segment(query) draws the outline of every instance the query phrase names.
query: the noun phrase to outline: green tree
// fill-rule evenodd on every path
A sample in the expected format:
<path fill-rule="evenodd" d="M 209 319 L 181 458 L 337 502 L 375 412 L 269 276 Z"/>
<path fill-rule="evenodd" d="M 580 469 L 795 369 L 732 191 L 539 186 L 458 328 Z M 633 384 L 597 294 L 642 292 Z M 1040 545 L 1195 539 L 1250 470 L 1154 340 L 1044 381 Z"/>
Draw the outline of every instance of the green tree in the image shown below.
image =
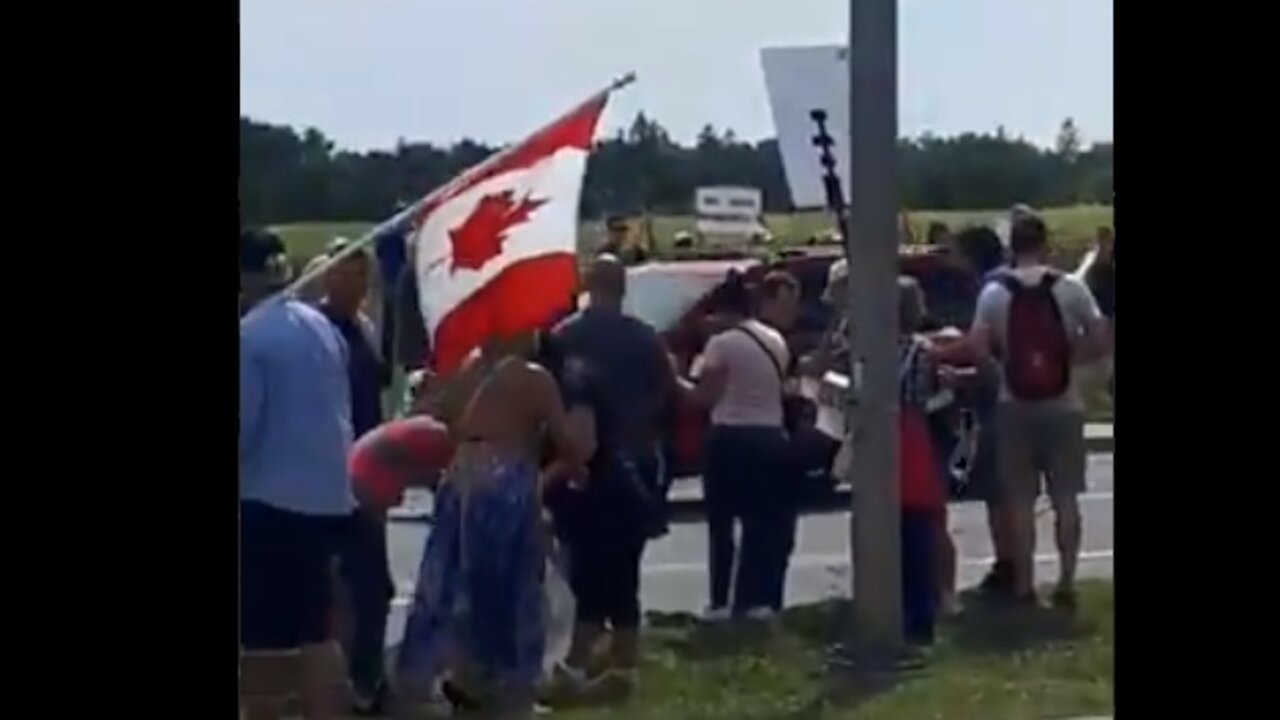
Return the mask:
<path fill-rule="evenodd" d="M 301 130 L 240 118 L 240 211 L 245 222 L 263 224 L 313 220 L 379 220 L 392 215 L 399 201 L 417 199 L 488 156 L 495 148 L 473 140 L 463 140 L 448 147 L 400 141 L 391 149 L 365 152 L 335 151 L 334 144 L 316 128 Z M 1104 142 L 1085 147 L 1073 119 L 1064 120 L 1054 149 L 1041 149 L 999 128 L 992 134 L 967 133 L 952 137 L 925 136 L 899 141 L 901 191 L 907 207 L 918 209 L 994 209 L 1022 201 L 1043 206 L 1077 202 L 1110 202 L 1113 196 L 1113 144 Z M 791 202 L 776 139 L 745 143 L 731 130 L 705 125 L 690 146 L 678 144 L 660 123 L 639 112 L 625 129 L 598 142 L 588 160 L 581 206 L 583 217 L 596 218 L 612 213 L 631 214 L 642 212 L 690 213 L 695 189 L 703 185 L 742 185 L 762 189 L 767 211 L 791 210 Z"/>

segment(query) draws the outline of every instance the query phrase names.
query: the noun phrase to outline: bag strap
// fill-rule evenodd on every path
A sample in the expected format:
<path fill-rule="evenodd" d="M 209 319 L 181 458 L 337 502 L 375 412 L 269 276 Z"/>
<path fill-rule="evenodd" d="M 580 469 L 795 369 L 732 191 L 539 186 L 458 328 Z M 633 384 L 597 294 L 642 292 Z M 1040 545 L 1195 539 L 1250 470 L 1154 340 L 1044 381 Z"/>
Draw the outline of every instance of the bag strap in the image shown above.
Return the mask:
<path fill-rule="evenodd" d="M 908 348 L 906 356 L 901 363 L 899 367 L 899 382 L 901 387 L 908 381 L 915 372 L 916 360 L 922 344 L 914 339 L 912 339 Z"/>
<path fill-rule="evenodd" d="M 768 358 L 778 377 L 780 385 L 780 389 L 784 389 L 786 381 L 785 374 L 776 356 L 757 335 L 741 324 L 735 326 L 733 329 L 740 331 L 751 339 L 761 350 Z"/>

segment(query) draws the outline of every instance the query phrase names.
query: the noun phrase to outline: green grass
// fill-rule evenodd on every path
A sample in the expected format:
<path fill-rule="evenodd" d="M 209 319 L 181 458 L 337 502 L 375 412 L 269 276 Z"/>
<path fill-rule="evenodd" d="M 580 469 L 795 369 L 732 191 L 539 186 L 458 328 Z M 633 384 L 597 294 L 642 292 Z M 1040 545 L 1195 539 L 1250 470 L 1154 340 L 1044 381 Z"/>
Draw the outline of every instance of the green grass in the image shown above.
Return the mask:
<path fill-rule="evenodd" d="M 1034 719 L 1113 714 L 1114 699 L 1114 584 L 1090 581 L 1081 584 L 1081 604 L 1075 618 L 1046 609 L 1015 614 L 978 608 L 943 626 L 938 644 L 928 652 L 925 670 L 873 685 L 824 668 L 825 647 L 842 637 L 848 603 L 831 602 L 786 611 L 779 627 L 726 629 L 700 627 L 689 618 L 660 618 L 646 634 L 640 689 L 635 697 L 621 705 L 557 712 L 565 720 L 810 720 L 909 720 L 937 718 Z"/>
<path fill-rule="evenodd" d="M 1112 223 L 1113 209 L 1108 206 L 1083 205 L 1070 207 L 1044 209 L 1042 214 L 1051 231 L 1062 263 L 1071 267 L 1088 248 L 1098 226 Z M 342 223 L 299 223 L 278 226 L 274 228 L 282 237 L 292 258 L 302 263 L 317 254 L 336 236 L 358 237 L 371 228 L 373 223 L 361 222 Z M 766 219 L 775 236 L 787 243 L 799 242 L 813 235 L 826 232 L 831 227 L 829 215 L 819 212 L 803 212 L 786 214 L 769 214 Z M 1002 211 L 924 211 L 908 213 L 915 236 L 923 238 L 929 222 L 942 221 L 955 230 L 969 224 L 987 223 Z M 694 223 L 691 216 L 659 216 L 654 218 L 655 241 L 661 248 L 680 230 L 692 230 Z M 594 247 L 603 235 L 603 225 L 599 222 L 586 222 L 580 226 L 579 236 L 584 247 Z"/>
<path fill-rule="evenodd" d="M 366 222 L 320 223 L 305 222 L 278 226 L 273 228 L 280 236 L 285 245 L 290 258 L 297 262 L 304 263 L 322 252 L 328 244 L 337 237 L 346 237 L 350 239 L 356 239 L 372 228 L 375 224 Z"/>

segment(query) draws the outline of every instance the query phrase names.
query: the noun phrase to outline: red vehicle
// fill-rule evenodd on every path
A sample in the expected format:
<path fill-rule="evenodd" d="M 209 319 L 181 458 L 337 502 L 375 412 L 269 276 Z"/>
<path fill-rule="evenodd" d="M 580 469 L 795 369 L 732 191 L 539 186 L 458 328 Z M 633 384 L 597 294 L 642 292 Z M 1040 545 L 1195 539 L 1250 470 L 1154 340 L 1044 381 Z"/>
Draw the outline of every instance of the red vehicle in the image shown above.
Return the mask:
<path fill-rule="evenodd" d="M 794 250 L 771 262 L 741 255 L 726 257 L 655 262 L 632 267 L 628 272 L 627 312 L 657 328 L 666 342 L 679 373 L 684 377 L 716 328 L 711 327 L 709 305 L 713 294 L 731 270 L 744 274 L 749 284 L 760 280 L 769 269 L 784 269 L 795 276 L 801 285 L 802 307 L 796 326 L 786 335 L 794 357 L 800 357 L 814 350 L 833 324 L 835 310 L 822 301 L 831 265 L 844 255 L 841 247 Z M 672 423 L 672 433 L 668 441 L 670 467 L 674 478 L 699 475 L 702 467 L 702 441 L 709 422 L 705 410 L 682 398 Z M 919 279 L 931 307 L 942 307 L 958 301 L 966 290 L 952 283 L 941 253 L 934 248 L 902 253 L 901 270 Z M 829 471 L 838 444 L 812 427 L 810 433 L 795 439 L 802 449 L 807 480 L 818 490 L 835 486 Z"/>

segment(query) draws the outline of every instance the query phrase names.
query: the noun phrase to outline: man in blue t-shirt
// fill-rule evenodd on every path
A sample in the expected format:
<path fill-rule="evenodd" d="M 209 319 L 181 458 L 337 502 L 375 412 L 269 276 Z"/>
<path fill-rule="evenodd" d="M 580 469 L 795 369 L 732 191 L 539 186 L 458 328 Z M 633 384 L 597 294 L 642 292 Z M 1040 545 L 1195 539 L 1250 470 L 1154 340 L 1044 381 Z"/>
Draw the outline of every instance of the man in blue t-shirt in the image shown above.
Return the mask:
<path fill-rule="evenodd" d="M 346 342 L 324 316 L 305 303 L 273 296 L 289 279 L 283 245 L 274 234 L 246 231 L 240 237 L 240 368 L 239 372 L 240 578 L 240 641 L 242 652 L 242 704 L 247 718 L 279 717 L 286 699 L 299 694 L 308 717 L 334 717 L 342 711 L 345 692 L 340 650 L 329 638 L 333 562 L 354 508 L 346 464 L 352 437 Z"/>

